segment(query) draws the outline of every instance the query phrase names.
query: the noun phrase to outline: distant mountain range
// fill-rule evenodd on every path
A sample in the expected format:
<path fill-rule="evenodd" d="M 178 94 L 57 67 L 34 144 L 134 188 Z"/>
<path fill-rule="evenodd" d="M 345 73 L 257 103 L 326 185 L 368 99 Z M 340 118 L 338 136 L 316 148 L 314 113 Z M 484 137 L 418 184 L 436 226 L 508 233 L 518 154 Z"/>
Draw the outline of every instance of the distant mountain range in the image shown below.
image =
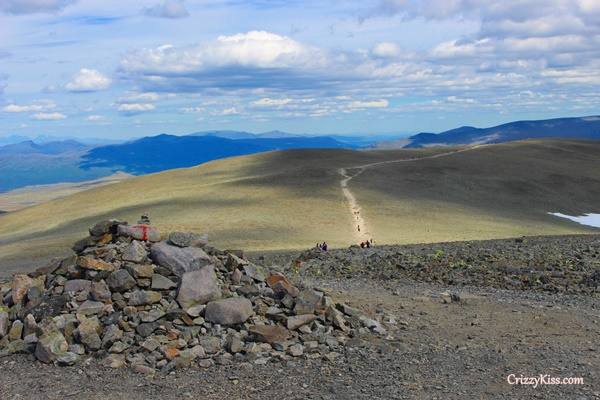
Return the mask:
<path fill-rule="evenodd" d="M 589 116 L 591 117 L 565 118 L 512 122 L 489 128 L 480 128 L 465 126 L 436 134 L 432 133 L 420 133 L 409 138 L 407 143 L 402 147 L 411 148 L 434 146 L 443 146 L 500 143 L 519 140 L 542 138 L 559 138 L 582 139 L 600 140 L 600 116 Z"/>
<path fill-rule="evenodd" d="M 43 143 L 38 143 L 28 140 L 20 143 L 6 145 L 0 147 L 0 192 L 6 191 L 32 185 L 52 184 L 56 183 L 85 181 L 107 176 L 112 174 L 112 170 L 99 168 L 86 169 L 80 168 L 81 157 L 89 151 L 92 147 L 72 140 Z"/>
<path fill-rule="evenodd" d="M 179 136 L 163 134 L 156 136 L 148 137 L 122 144 L 97 147 L 92 149 L 82 157 L 81 168 L 111 168 L 134 174 L 143 174 L 178 168 L 194 166 L 212 160 L 267 151 L 306 148 L 344 148 L 353 147 L 329 137 L 284 137 L 270 138 L 263 136 L 250 138 L 238 132 L 227 132 L 222 134 L 232 137 L 245 137 L 236 139 L 227 138 L 210 134 Z"/>
<path fill-rule="evenodd" d="M 600 116 L 589 117 L 513 122 L 489 128 L 462 127 L 437 134 L 423 133 L 408 137 L 404 135 L 381 135 L 349 136 L 337 135 L 309 136 L 276 131 L 253 133 L 241 131 L 205 131 L 183 136 L 164 134 L 118 143 L 107 144 L 103 139 L 95 139 L 95 144 L 72 139 L 56 140 L 43 135 L 33 140 L 19 136 L 0 137 L 0 192 L 31 185 L 84 181 L 108 176 L 118 171 L 134 174 L 144 174 L 176 168 L 189 167 L 217 159 L 268 151 L 307 148 L 333 149 L 338 148 L 387 148 L 465 145 L 481 143 L 497 143 L 534 138 L 555 137 L 583 139 L 600 139 Z"/>

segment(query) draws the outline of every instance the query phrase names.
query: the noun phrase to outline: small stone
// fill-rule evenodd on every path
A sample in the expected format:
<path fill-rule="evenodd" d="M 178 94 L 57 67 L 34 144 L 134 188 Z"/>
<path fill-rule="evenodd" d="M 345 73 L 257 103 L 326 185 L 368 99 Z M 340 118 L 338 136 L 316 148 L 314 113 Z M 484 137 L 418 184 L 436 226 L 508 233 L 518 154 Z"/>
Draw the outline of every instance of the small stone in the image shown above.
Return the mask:
<path fill-rule="evenodd" d="M 154 272 L 154 265 L 146 265 L 128 264 L 126 268 L 129 273 L 136 279 L 151 278 Z"/>
<path fill-rule="evenodd" d="M 159 309 L 153 309 L 149 311 L 140 312 L 140 318 L 142 322 L 152 322 L 156 321 L 166 315 L 166 314 L 163 310 Z"/>
<path fill-rule="evenodd" d="M 296 299 L 295 304 L 294 311 L 297 315 L 306 314 L 313 314 L 317 308 L 323 297 L 323 293 L 312 290 L 302 290 Z"/>
<path fill-rule="evenodd" d="M 195 233 L 187 232 L 172 232 L 169 236 L 169 243 L 176 246 L 181 247 L 203 247 L 208 244 L 208 235 L 206 234 L 200 235 Z"/>
<path fill-rule="evenodd" d="M 78 330 L 80 342 L 84 344 L 88 349 L 93 351 L 101 349 L 102 342 L 100 338 L 98 333 L 100 329 L 100 325 L 97 318 L 87 318 L 84 316 L 79 316 L 80 322 L 77 330 Z"/>
<path fill-rule="evenodd" d="M 160 342 L 154 338 L 153 337 L 149 337 L 143 342 L 142 342 L 141 346 L 147 350 L 151 352 L 155 350 L 160 346 Z"/>
<path fill-rule="evenodd" d="M 239 285 L 243 276 L 241 271 L 240 270 L 236 268 L 231 273 L 231 282 L 235 285 Z"/>
<path fill-rule="evenodd" d="M 206 305 L 198 305 L 188 308 L 186 311 L 187 314 L 192 317 L 196 317 L 200 316 L 205 309 L 206 309 Z"/>
<path fill-rule="evenodd" d="M 114 343 L 122 339 L 123 335 L 123 331 L 116 325 L 114 324 L 105 327 L 103 331 L 102 338 L 102 348 L 107 349 L 111 348 Z"/>
<path fill-rule="evenodd" d="M 93 300 L 104 302 L 109 302 L 111 299 L 111 293 L 107 283 L 103 280 L 95 282 L 92 282 L 90 290 L 90 294 Z"/>
<path fill-rule="evenodd" d="M 266 280 L 267 284 L 278 296 L 282 297 L 288 294 L 292 297 L 297 297 L 299 293 L 299 289 L 292 284 L 283 274 L 276 272 L 272 272 Z"/>
<path fill-rule="evenodd" d="M 102 260 L 95 259 L 91 257 L 87 256 L 82 256 L 77 258 L 77 266 L 84 269 L 96 271 L 108 271 L 110 272 L 115 270 L 115 266 Z"/>
<path fill-rule="evenodd" d="M 138 263 L 142 262 L 147 256 L 147 252 L 143 244 L 136 240 L 133 240 L 129 245 L 124 251 L 122 257 L 123 260 Z"/>
<path fill-rule="evenodd" d="M 68 348 L 68 351 L 74 353 L 78 355 L 82 355 L 85 354 L 85 349 L 83 345 L 77 344 L 70 344 Z"/>
<path fill-rule="evenodd" d="M 304 325 L 308 324 L 312 322 L 317 318 L 314 314 L 304 314 L 302 315 L 292 316 L 288 317 L 287 322 L 287 328 L 290 330 L 295 330 L 299 328 Z"/>
<path fill-rule="evenodd" d="M 133 366 L 133 370 L 136 372 L 146 375 L 154 375 L 156 372 L 156 370 L 146 365 L 141 364 L 137 364 Z"/>
<path fill-rule="evenodd" d="M 288 354 L 294 357 L 298 357 L 302 355 L 304 352 L 304 347 L 300 344 L 294 344 L 288 348 Z"/>
<path fill-rule="evenodd" d="M 79 356 L 76 354 L 68 351 L 56 358 L 56 363 L 60 366 L 71 366 L 75 364 L 79 360 Z"/>
<path fill-rule="evenodd" d="M 22 338 L 23 329 L 24 327 L 23 323 L 19 320 L 15 320 L 12 325 L 9 331 L 8 336 L 11 341 L 18 340 Z"/>
<path fill-rule="evenodd" d="M 68 350 L 68 344 L 63 335 L 57 331 L 50 331 L 41 336 L 36 346 L 35 353 L 36 358 L 42 362 L 46 363 L 50 363 L 54 361 L 59 357 L 65 354 Z"/>
<path fill-rule="evenodd" d="M 108 285 L 112 291 L 120 292 L 124 292 L 133 288 L 136 284 L 135 279 L 129 274 L 127 270 L 123 269 L 120 269 L 110 274 L 107 280 Z"/>
<path fill-rule="evenodd" d="M 125 355 L 121 354 L 111 354 L 105 358 L 103 362 L 104 365 L 110 368 L 116 369 L 121 368 L 126 365 L 125 364 Z"/>
<path fill-rule="evenodd" d="M 199 338 L 199 342 L 202 347 L 206 353 L 210 354 L 214 354 L 218 352 L 221 348 L 221 344 L 220 339 L 212 336 L 203 336 Z"/>
<path fill-rule="evenodd" d="M 119 341 L 117 342 L 116 342 L 110 347 L 108 351 L 111 353 L 119 353 L 119 354 L 125 351 L 129 346 L 126 344 L 120 341 Z"/>
<path fill-rule="evenodd" d="M 12 300 L 14 304 L 20 304 L 25 297 L 29 288 L 34 285 L 34 280 L 25 274 L 15 274 L 13 278 L 11 291 L 12 295 Z"/>
<path fill-rule="evenodd" d="M 9 328 L 8 327 L 10 322 L 9 318 L 9 314 L 5 311 L 0 311 L 0 339 L 7 335 L 8 333 Z"/>
<path fill-rule="evenodd" d="M 132 292 L 128 301 L 128 305 L 133 306 L 148 305 L 153 304 L 159 302 L 162 298 L 161 292 L 141 290 L 137 290 Z"/>
<path fill-rule="evenodd" d="M 70 293 L 74 293 L 84 291 L 90 291 L 92 283 L 91 281 L 82 279 L 74 279 L 72 280 L 68 280 L 64 285 L 64 292 Z"/>
<path fill-rule="evenodd" d="M 168 290 L 177 287 L 177 284 L 171 280 L 164 276 L 159 274 L 153 274 L 152 277 L 151 288 L 157 290 Z"/>
<path fill-rule="evenodd" d="M 286 329 L 280 326 L 276 325 L 251 325 L 248 330 L 257 340 L 265 343 L 282 342 L 286 340 L 290 337 L 290 332 Z"/>
<path fill-rule="evenodd" d="M 104 304 L 97 301 L 87 300 L 79 306 L 76 313 L 81 314 L 87 316 L 98 314 L 103 310 Z"/>
<path fill-rule="evenodd" d="M 227 348 L 229 352 L 233 354 L 241 352 L 243 349 L 244 344 L 240 338 L 236 335 L 231 335 L 228 337 L 227 344 Z"/>
<path fill-rule="evenodd" d="M 266 278 L 266 274 L 263 268 L 259 266 L 254 264 L 248 263 L 243 266 L 243 269 L 246 275 L 255 280 L 260 282 L 264 282 Z"/>

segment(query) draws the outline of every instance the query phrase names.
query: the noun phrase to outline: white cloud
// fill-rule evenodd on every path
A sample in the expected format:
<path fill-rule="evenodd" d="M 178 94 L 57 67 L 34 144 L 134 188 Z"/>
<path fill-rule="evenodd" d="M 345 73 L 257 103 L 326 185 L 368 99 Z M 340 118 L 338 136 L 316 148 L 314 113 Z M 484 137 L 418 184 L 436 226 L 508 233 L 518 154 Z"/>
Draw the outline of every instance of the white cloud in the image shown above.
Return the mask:
<path fill-rule="evenodd" d="M 348 104 L 348 108 L 353 109 L 379 108 L 386 108 L 390 105 L 389 104 L 388 100 L 382 99 L 381 100 L 363 101 L 352 101 L 352 102 Z"/>
<path fill-rule="evenodd" d="M 134 74 L 139 73 L 151 76 L 159 82 L 163 74 L 179 74 L 203 72 L 216 67 L 282 68 L 315 66 L 324 64 L 324 54 L 319 50 L 305 46 L 288 37 L 264 31 L 250 31 L 250 32 L 227 36 L 219 36 L 215 42 L 188 47 L 177 47 L 170 45 L 165 45 L 151 49 L 145 49 L 131 52 L 125 56 L 121 63 L 121 70 L 126 73 Z"/>
<path fill-rule="evenodd" d="M 231 107 L 217 112 L 213 115 L 225 116 L 230 115 L 236 115 L 242 113 L 235 108 L 236 107 Z"/>
<path fill-rule="evenodd" d="M 161 96 L 157 93 L 151 92 L 147 92 L 143 93 L 130 93 L 123 97 L 119 99 L 119 103 L 126 103 L 147 102 L 155 102 L 159 100 Z"/>
<path fill-rule="evenodd" d="M 276 99 L 266 98 L 262 98 L 258 100 L 253 102 L 254 105 L 265 107 L 278 107 L 283 106 L 289 104 L 292 100 L 288 98 Z"/>
<path fill-rule="evenodd" d="M 104 117 L 100 115 L 91 115 L 87 116 L 86 120 L 93 122 L 95 122 L 104 120 Z"/>
<path fill-rule="evenodd" d="M 56 120 L 62 120 L 68 118 L 64 114 L 57 112 L 53 112 L 51 113 L 38 113 L 34 114 L 31 118 L 37 120 L 49 121 Z"/>
<path fill-rule="evenodd" d="M 67 83 L 65 86 L 67 90 L 75 92 L 86 92 L 97 91 L 106 89 L 110 86 L 111 82 L 110 78 L 107 77 L 98 71 L 93 69 L 82 68 L 73 78 L 71 82 Z"/>
<path fill-rule="evenodd" d="M 37 112 L 45 111 L 50 110 L 56 108 L 56 103 L 49 101 L 40 101 L 35 103 L 29 104 L 10 104 L 2 108 L 3 112 L 12 113 Z"/>
<path fill-rule="evenodd" d="M 185 113 L 202 113 L 206 111 L 206 109 L 202 107 L 183 107 L 185 108 L 181 108 L 181 111 Z"/>
<path fill-rule="evenodd" d="M 378 57 L 387 58 L 397 57 L 400 53 L 400 48 L 395 43 L 387 42 L 383 42 L 377 44 L 373 49 L 373 54 Z"/>
<path fill-rule="evenodd" d="M 45 13 L 54 13 L 60 11 L 67 6 L 76 2 L 78 0 L 0 0 L 0 11 L 10 14 L 22 14 Z"/>
<path fill-rule="evenodd" d="M 154 6 L 143 9 L 143 14 L 148 16 L 160 18 L 167 18 L 171 19 L 184 18 L 190 15 L 187 9 L 185 8 L 184 1 L 180 0 L 167 0 L 162 3 Z"/>
<path fill-rule="evenodd" d="M 117 108 L 118 108 L 119 111 L 128 112 L 140 112 L 151 111 L 155 109 L 155 105 L 148 103 L 125 103 L 123 104 L 119 104 Z"/>

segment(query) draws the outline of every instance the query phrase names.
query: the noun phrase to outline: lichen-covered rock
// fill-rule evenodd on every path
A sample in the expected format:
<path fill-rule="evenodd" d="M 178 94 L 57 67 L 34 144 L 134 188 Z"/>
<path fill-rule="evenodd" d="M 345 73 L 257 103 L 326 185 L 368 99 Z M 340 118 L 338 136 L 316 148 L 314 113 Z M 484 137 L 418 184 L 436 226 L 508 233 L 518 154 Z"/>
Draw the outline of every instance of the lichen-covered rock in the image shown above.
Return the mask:
<path fill-rule="evenodd" d="M 57 331 L 51 331 L 42 335 L 39 339 L 36 346 L 35 353 L 36 358 L 42 362 L 47 363 L 52 363 L 68 351 L 68 343 L 62 334 Z"/>

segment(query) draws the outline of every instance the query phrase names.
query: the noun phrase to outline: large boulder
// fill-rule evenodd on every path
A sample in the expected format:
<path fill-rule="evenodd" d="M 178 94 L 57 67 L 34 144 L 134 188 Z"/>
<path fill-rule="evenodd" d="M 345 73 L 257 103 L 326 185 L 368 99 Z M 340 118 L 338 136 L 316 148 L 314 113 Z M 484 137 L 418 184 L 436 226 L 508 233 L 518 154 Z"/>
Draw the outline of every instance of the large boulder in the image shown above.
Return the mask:
<path fill-rule="evenodd" d="M 187 272 L 199 270 L 204 267 L 212 263 L 211 257 L 206 254 L 202 249 L 194 247 L 187 247 L 183 248 L 172 245 L 166 242 L 159 242 L 151 246 L 151 258 L 155 263 L 172 271 L 175 275 L 180 276 Z"/>
<path fill-rule="evenodd" d="M 253 310 L 251 301 L 243 297 L 234 297 L 210 302 L 205 309 L 205 319 L 211 322 L 222 325 L 235 325 L 244 323 L 253 314 Z"/>
<path fill-rule="evenodd" d="M 197 270 L 183 273 L 177 296 L 177 300 L 182 309 L 186 310 L 197 305 L 201 305 L 220 298 L 221 292 L 217 282 L 217 278 L 214 269 L 213 265 L 209 265 Z"/>

